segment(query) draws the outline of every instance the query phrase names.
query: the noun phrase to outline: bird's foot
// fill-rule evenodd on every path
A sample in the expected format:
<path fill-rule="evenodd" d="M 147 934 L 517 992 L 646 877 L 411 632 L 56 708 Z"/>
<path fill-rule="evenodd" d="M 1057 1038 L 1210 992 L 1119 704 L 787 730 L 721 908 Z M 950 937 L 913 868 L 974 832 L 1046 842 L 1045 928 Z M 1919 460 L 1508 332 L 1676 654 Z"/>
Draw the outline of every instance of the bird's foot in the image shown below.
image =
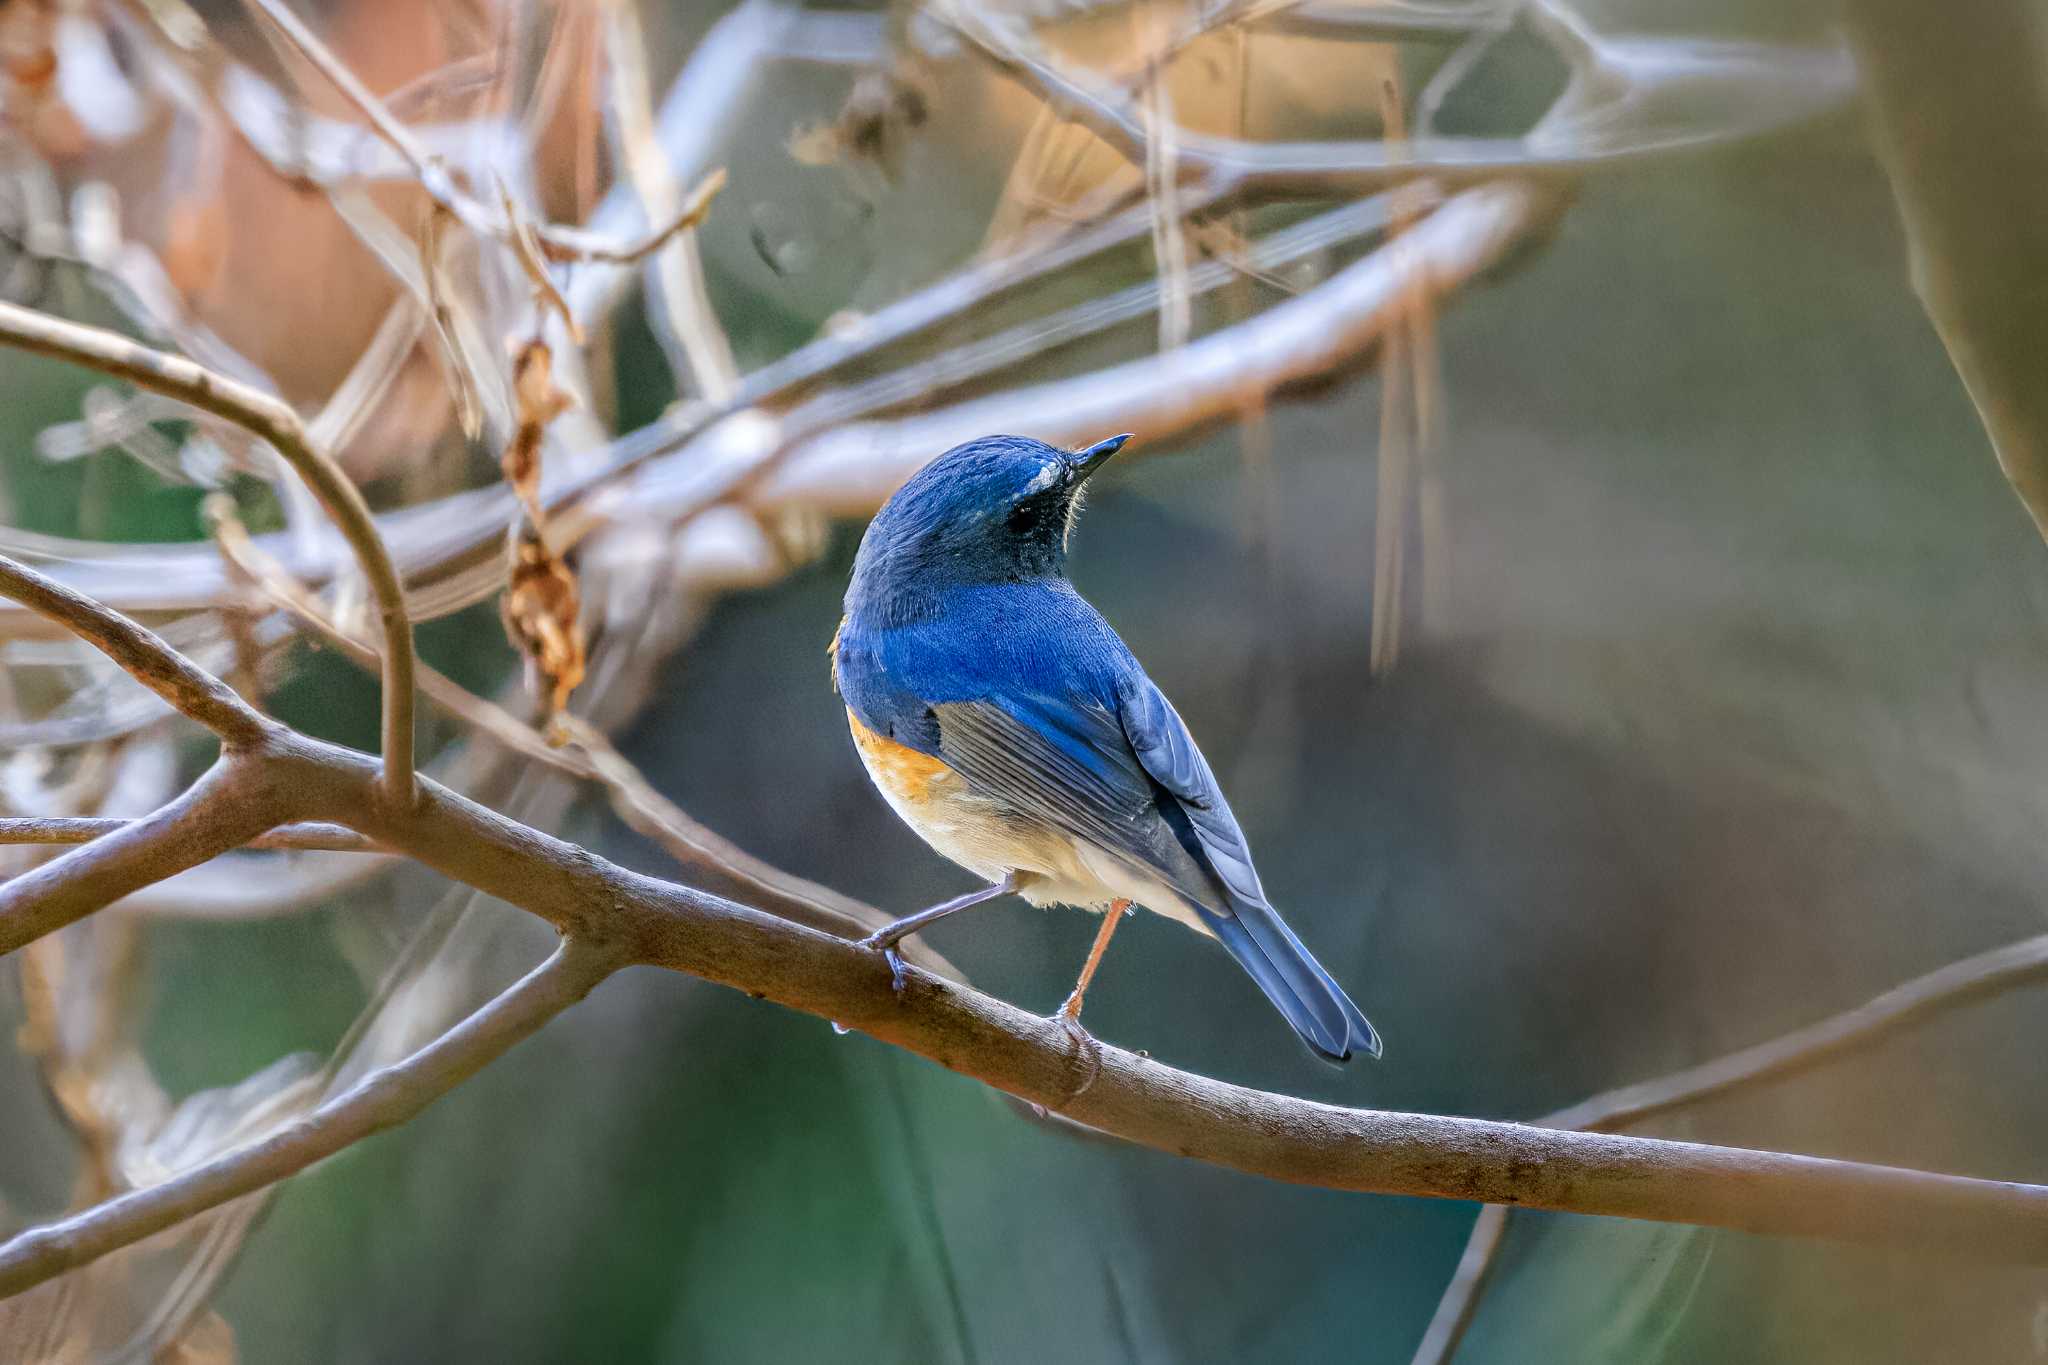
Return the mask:
<path fill-rule="evenodd" d="M 854 945 L 861 949 L 880 952 L 890 969 L 892 992 L 898 996 L 904 995 L 907 985 L 906 965 L 897 945 L 900 939 L 883 929 L 860 940 Z"/>
<path fill-rule="evenodd" d="M 1080 1021 L 1081 991 L 1077 990 L 1048 1019 L 1059 1023 L 1067 1035 L 1071 1048 L 1070 1057 L 1076 1072 L 1065 1096 L 1069 1102 L 1078 1098 L 1092 1086 L 1101 1074 L 1103 1062 L 1103 1044 L 1090 1033 Z"/>
<path fill-rule="evenodd" d="M 1096 1041 L 1080 1021 L 1084 993 L 1077 988 L 1050 1018 L 1060 1023 L 1075 1044 L 1084 1048 Z"/>

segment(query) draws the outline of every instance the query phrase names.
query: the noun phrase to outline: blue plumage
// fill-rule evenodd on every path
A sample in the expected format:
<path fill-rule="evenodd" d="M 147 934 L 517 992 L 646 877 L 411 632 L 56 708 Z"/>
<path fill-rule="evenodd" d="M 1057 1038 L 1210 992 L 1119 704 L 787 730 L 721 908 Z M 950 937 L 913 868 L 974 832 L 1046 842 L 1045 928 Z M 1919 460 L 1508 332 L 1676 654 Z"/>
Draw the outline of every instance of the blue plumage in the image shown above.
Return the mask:
<path fill-rule="evenodd" d="M 1361 1013 L 1294 936 L 1265 898 L 1241 830 L 1184 723 L 1113 630 L 1064 577 L 1066 542 L 1083 482 L 1126 438 L 1071 456 L 1026 437 L 995 436 L 955 447 L 908 481 L 870 525 L 858 555 L 835 652 L 834 675 L 872 773 L 904 817 L 942 852 L 992 878 L 1018 873 L 1027 898 L 1102 905 L 1127 896 L 1216 936 L 1316 1052 L 1339 1061 L 1356 1049 L 1380 1055 L 1380 1039 Z M 884 744 L 922 759 L 915 793 L 881 753 Z"/>

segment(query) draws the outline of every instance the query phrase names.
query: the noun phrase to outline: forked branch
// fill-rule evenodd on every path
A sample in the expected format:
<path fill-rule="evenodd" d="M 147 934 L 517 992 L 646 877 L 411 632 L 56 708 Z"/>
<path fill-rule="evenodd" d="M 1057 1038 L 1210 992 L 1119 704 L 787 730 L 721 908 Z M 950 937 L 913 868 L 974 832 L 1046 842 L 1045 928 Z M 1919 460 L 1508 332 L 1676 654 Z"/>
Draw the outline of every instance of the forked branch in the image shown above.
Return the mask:
<path fill-rule="evenodd" d="M 402 807 L 412 800 L 414 777 L 414 656 L 412 630 L 398 573 L 362 495 L 330 456 L 313 443 L 297 413 L 283 399 L 222 375 L 183 357 L 145 347 L 119 334 L 0 302 L 0 345 L 71 361 L 176 399 L 242 427 L 269 443 L 307 484 L 354 552 L 378 606 L 382 627 L 382 736 L 385 797 Z M 47 580 L 46 595 L 63 591 Z M 37 604 L 0 589 L 38 611 Z"/>

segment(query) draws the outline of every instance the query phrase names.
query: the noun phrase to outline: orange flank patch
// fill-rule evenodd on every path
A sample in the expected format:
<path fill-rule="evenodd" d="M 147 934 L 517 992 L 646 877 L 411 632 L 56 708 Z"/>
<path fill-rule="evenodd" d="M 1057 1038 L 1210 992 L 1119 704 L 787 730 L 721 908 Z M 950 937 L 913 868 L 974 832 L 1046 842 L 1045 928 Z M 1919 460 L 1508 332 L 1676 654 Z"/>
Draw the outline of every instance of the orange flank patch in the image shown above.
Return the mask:
<path fill-rule="evenodd" d="M 931 798 L 930 786 L 934 780 L 952 772 L 945 763 L 869 730 L 849 707 L 847 715 L 852 736 L 872 780 L 897 800 L 914 805 L 925 805 Z"/>

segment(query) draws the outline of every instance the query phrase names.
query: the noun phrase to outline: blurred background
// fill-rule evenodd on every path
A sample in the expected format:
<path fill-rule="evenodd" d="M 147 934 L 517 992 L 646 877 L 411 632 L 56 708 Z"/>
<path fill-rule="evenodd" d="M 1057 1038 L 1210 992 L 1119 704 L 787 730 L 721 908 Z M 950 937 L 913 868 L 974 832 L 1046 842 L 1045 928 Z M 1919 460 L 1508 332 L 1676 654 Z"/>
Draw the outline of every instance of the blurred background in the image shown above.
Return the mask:
<path fill-rule="evenodd" d="M 186 351 L 300 404 L 378 508 L 413 590 L 427 662 L 537 723 L 547 707 L 500 622 L 504 530 L 518 517 L 497 465 L 521 418 L 506 345 L 539 338 L 577 406 L 547 429 L 543 518 L 581 588 L 589 670 L 568 707 L 661 795 L 751 856 L 894 914 L 967 888 L 869 789 L 825 669 L 861 521 L 902 476 L 955 440 L 1001 428 L 1073 442 L 1135 430 L 1075 531 L 1072 573 L 1175 700 L 1230 793 L 1276 903 L 1387 1037 L 1382 1063 L 1317 1064 L 1216 945 L 1147 915 L 1123 929 L 1088 1000 L 1092 1031 L 1181 1068 L 1334 1103 L 1522 1119 L 1772 1037 L 1963 956 L 2044 932 L 2048 559 L 1910 285 L 1906 244 L 1833 9 L 1718 0 L 1316 5 L 1022 0 L 831 7 L 332 0 L 297 12 L 490 206 L 629 238 L 674 216 L 714 167 L 727 175 L 700 228 L 630 263 L 555 262 L 582 347 L 503 244 L 431 213 L 414 175 L 259 3 L 1 4 L 0 287 L 9 298 Z M 13 1308 L 2 1354 L 32 1360 L 1407 1361 L 1422 1337 L 1477 1210 L 1288 1187 L 1046 1127 L 979 1085 L 873 1041 L 678 975 L 630 971 L 407 1127 Z M 204 1157 L 419 1044 L 546 952 L 547 927 L 411 869 L 353 855 L 242 853 L 68 931 L 1 975 L 0 1218 L 11 1231 Z M 0 373 L 0 546 L 137 612 L 296 726 L 374 748 L 377 684 L 226 568 L 207 535 L 231 514 L 345 623 L 364 617 L 344 556 L 266 454 L 222 427 L 67 366 L 10 355 Z M 1946 1258 L 1615 1221 L 1517 1214 L 1457 1361 L 2020 1361 L 2048 1358 L 2048 1274 Z M 1860 1056 L 1654 1120 L 1640 1132 L 2042 1181 L 2044 1000 L 2020 990 L 1935 1020 Z M 136 688 L 18 612 L 2 617 L 6 813 L 136 813 L 164 800 L 208 758 Z M 730 890 L 604 792 L 427 707 L 436 774 L 482 800 L 644 870 Z M 927 936 L 981 990 L 1051 1011 L 1086 953 L 1093 919 L 999 902 Z"/>

